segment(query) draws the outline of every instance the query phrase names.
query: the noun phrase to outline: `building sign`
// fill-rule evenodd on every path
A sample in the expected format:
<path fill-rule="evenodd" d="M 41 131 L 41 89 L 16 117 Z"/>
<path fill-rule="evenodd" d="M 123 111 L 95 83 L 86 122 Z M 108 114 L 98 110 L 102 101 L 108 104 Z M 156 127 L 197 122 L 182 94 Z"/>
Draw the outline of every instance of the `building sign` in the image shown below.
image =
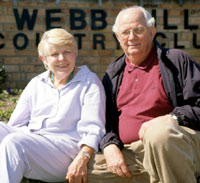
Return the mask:
<path fill-rule="evenodd" d="M 101 31 L 107 27 L 107 23 L 106 20 L 107 14 L 104 10 L 100 9 L 90 9 L 90 25 L 87 25 L 86 18 L 86 12 L 81 9 L 69 9 L 69 30 L 75 31 L 78 30 L 82 30 L 88 26 L 90 26 L 91 31 L 96 31 L 92 36 L 92 49 L 97 49 L 98 44 L 102 50 L 106 49 L 105 43 L 106 39 L 104 34 Z M 28 31 L 33 31 L 38 17 L 38 10 L 34 9 L 31 13 L 29 9 L 23 9 L 20 15 L 18 8 L 13 8 L 13 14 L 15 18 L 16 23 L 16 27 L 18 31 L 13 38 L 13 46 L 19 50 L 23 50 L 27 48 L 29 44 L 29 35 L 23 33 L 24 28 L 26 23 Z M 47 9 L 45 12 L 45 18 L 44 23 L 47 30 L 54 28 L 58 28 L 64 26 L 60 19 L 63 18 L 57 15 L 61 13 L 61 9 Z M 169 18 L 167 9 L 163 9 L 163 29 L 168 31 L 171 30 L 178 30 L 178 25 L 171 25 L 168 20 Z M 196 30 L 199 28 L 198 25 L 190 24 L 189 20 L 190 18 L 188 9 L 184 9 L 184 22 L 183 20 L 184 30 Z M 78 48 L 82 50 L 82 41 L 86 34 L 84 33 L 76 33 L 73 35 L 77 38 Z M 174 48 L 185 48 L 185 45 L 180 45 L 179 40 L 178 33 L 174 33 Z M 193 31 L 192 36 L 193 37 L 192 44 L 193 47 L 198 49 L 200 48 L 200 44 L 197 43 L 198 35 Z M 0 32 L 0 49 L 2 49 L 6 46 L 4 42 L 6 38 L 4 34 Z M 35 31 L 35 45 L 37 46 L 40 40 L 40 33 Z M 168 38 L 164 32 L 157 32 L 156 38 L 160 37 L 161 38 Z M 120 49 L 119 43 L 113 33 L 113 38 L 116 44 L 116 49 Z M 152 15 L 156 18 L 156 9 L 152 9 Z M 164 42 L 162 46 L 166 46 Z M 58 26 L 53 26 L 56 24 Z"/>

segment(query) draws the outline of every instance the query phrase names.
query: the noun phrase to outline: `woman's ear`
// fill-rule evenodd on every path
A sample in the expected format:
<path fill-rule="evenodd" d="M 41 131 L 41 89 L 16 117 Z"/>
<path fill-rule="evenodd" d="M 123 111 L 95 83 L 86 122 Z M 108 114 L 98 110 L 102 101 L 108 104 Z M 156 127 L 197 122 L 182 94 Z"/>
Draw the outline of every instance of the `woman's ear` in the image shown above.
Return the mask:
<path fill-rule="evenodd" d="M 43 56 L 39 56 L 39 58 L 43 63 Z"/>
<path fill-rule="evenodd" d="M 46 70 L 47 69 L 48 71 L 48 63 L 47 65 L 46 60 L 44 56 L 39 56 L 40 61 L 42 62 Z"/>

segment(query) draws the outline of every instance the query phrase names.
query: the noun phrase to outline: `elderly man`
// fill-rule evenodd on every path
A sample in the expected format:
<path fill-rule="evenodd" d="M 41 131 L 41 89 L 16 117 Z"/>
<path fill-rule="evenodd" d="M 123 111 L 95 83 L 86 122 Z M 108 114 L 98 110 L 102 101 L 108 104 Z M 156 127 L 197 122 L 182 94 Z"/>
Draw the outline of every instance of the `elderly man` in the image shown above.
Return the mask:
<path fill-rule="evenodd" d="M 143 8 L 138 6 L 134 6 L 121 10 L 117 17 L 113 29 L 124 53 L 122 56 L 109 65 L 103 80 L 107 98 L 106 123 L 107 133 L 101 141 L 101 148 L 104 152 L 104 156 L 99 154 L 95 156 L 89 168 L 94 174 L 90 176 L 91 180 L 96 173 L 102 175 L 94 182 L 113 182 L 120 183 L 124 182 L 143 183 L 151 182 L 174 183 L 196 183 L 196 179 L 200 174 L 200 72 L 200 66 L 186 53 L 180 50 L 163 48 L 153 39 L 156 33 L 155 22 L 154 18 Z"/>

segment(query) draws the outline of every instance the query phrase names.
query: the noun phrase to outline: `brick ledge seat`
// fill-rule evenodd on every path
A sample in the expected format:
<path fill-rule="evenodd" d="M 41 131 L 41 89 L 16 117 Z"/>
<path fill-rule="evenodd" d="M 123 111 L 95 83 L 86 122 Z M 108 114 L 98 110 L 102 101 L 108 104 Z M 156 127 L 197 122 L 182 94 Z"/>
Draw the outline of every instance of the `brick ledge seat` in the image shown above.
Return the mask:
<path fill-rule="evenodd" d="M 40 180 L 35 180 L 24 178 L 23 179 L 21 183 L 47 183 L 49 182 L 38 181 Z M 65 182 L 53 182 L 56 183 L 68 183 L 68 181 L 63 181 Z M 51 183 L 52 183 L 52 182 L 51 181 Z"/>

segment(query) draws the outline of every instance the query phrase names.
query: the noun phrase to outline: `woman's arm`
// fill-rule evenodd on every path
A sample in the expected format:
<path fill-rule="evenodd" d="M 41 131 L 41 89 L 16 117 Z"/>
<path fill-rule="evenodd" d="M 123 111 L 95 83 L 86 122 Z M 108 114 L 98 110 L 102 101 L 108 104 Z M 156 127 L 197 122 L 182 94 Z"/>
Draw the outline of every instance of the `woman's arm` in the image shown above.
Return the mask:
<path fill-rule="evenodd" d="M 8 122 L 8 125 L 18 127 L 27 126 L 30 118 L 30 112 L 29 99 L 30 93 L 31 95 L 30 85 L 27 85 L 27 86 L 23 91 L 18 101 L 14 111 L 13 112 Z"/>

